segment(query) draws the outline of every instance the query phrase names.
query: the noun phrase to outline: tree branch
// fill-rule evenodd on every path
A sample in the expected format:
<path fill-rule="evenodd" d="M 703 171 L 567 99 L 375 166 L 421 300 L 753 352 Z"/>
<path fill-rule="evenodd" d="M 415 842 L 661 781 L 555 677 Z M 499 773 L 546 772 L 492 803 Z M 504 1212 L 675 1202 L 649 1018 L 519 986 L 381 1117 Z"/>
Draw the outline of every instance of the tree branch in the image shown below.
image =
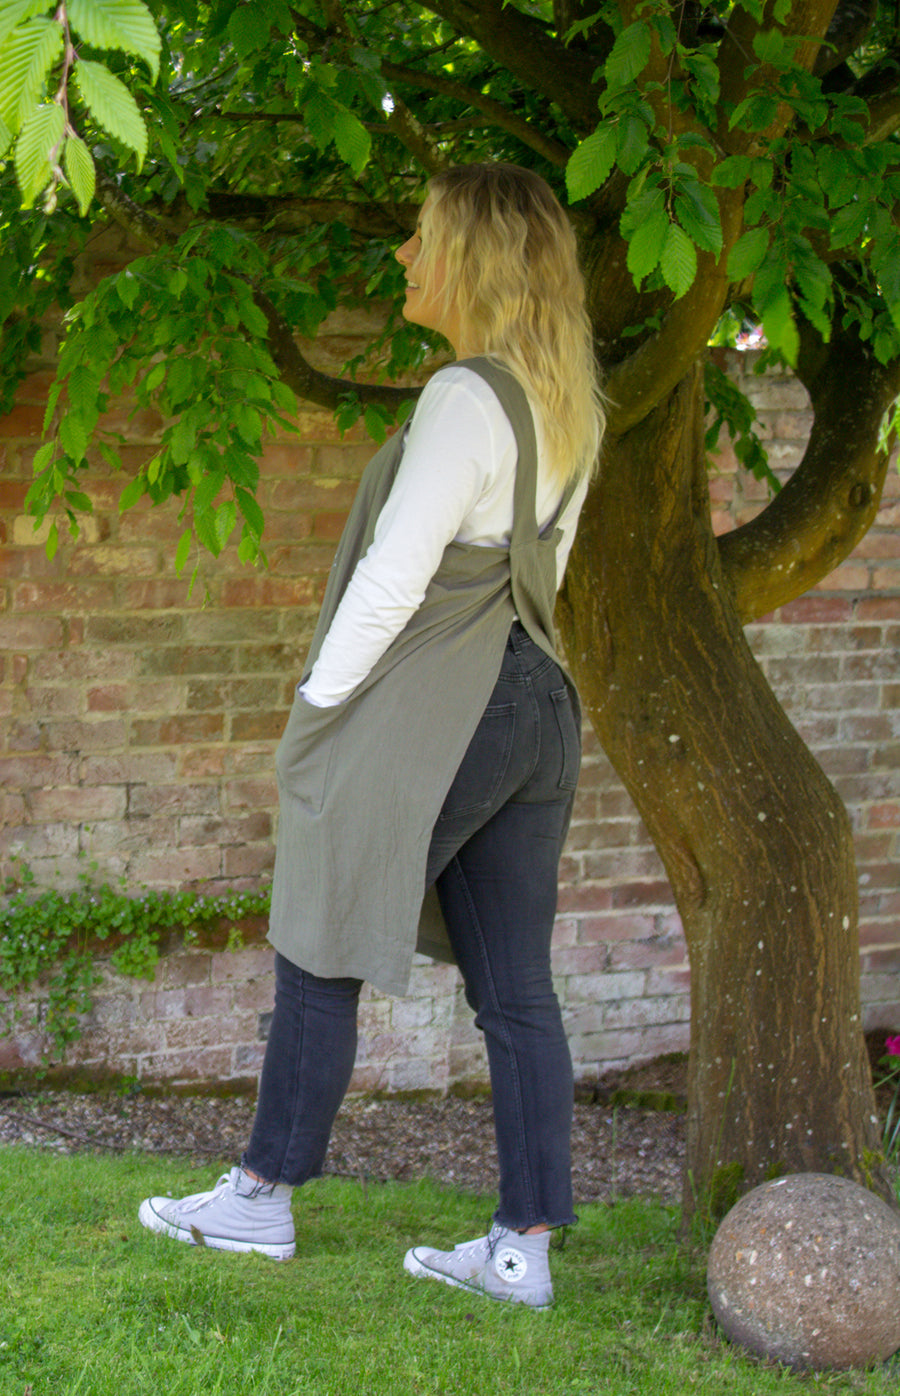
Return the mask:
<path fill-rule="evenodd" d="M 793 118 L 793 110 L 787 102 L 780 103 L 776 118 L 764 132 L 728 129 L 727 114 L 753 91 L 764 87 L 767 81 L 774 85 L 778 77 L 777 71 L 767 65 L 760 65 L 753 52 L 753 38 L 763 27 L 747 10 L 735 8 L 730 17 L 720 47 L 718 59 L 721 99 L 719 106 L 721 117 L 717 134 L 719 145 L 729 155 L 763 153 L 771 141 L 784 133 Z M 800 0 L 790 11 L 790 33 L 800 40 L 795 55 L 796 63 L 811 71 L 838 0 Z"/>
<path fill-rule="evenodd" d="M 548 137 L 496 100 L 463 83 L 434 74 L 420 72 L 416 69 L 384 61 L 380 69 L 386 79 L 445 95 L 484 113 L 496 127 L 505 130 L 552 163 L 564 169 L 571 151 L 559 142 Z"/>
<path fill-rule="evenodd" d="M 870 348 L 849 331 L 836 331 L 828 346 L 805 324 L 801 326 L 802 349 L 797 374 L 811 395 L 815 418 L 803 459 L 785 486 L 757 518 L 719 539 L 719 548 L 726 580 L 743 623 L 752 621 L 789 602 L 819 582 L 847 556 L 871 525 L 878 510 L 890 452 L 877 446 L 883 415 L 900 391 L 900 359 L 884 367 L 875 360 Z"/>
<path fill-rule="evenodd" d="M 885 139 L 900 130 L 900 90 L 895 89 L 869 101 L 868 118 L 868 127 L 864 143 L 868 145 Z M 894 76 L 896 81 L 900 81 L 900 72 Z"/>
<path fill-rule="evenodd" d="M 598 64 L 597 56 L 577 46 L 567 47 L 547 31 L 543 24 L 501 0 L 426 0 L 426 8 L 444 18 L 460 32 L 475 40 L 484 51 L 545 98 L 557 104 L 577 129 L 586 133 L 593 131 L 597 124 L 597 89 L 592 81 Z"/>
<path fill-rule="evenodd" d="M 335 410 L 348 395 L 358 397 L 363 404 L 377 404 L 395 409 L 415 395 L 417 390 L 365 384 L 324 374 L 308 363 L 297 346 L 290 326 L 267 296 L 254 288 L 253 300 L 266 316 L 269 330 L 268 347 L 282 380 L 305 402 Z M 97 176 L 97 197 L 102 206 L 114 221 L 151 250 L 157 250 L 176 241 L 176 235 L 124 194 L 115 182 L 99 170 Z"/>
<path fill-rule="evenodd" d="M 268 346 L 283 381 L 304 401 L 335 411 L 347 396 L 356 396 L 363 404 L 377 404 L 394 409 L 418 395 L 418 389 L 366 384 L 330 376 L 321 372 L 308 363 L 299 350 L 290 327 L 269 299 L 263 293 L 256 291 L 253 299 L 266 316 L 269 328 Z"/>
<path fill-rule="evenodd" d="M 418 215 L 420 204 L 410 201 L 377 203 L 351 199 L 305 198 L 248 195 L 212 190 L 207 194 L 206 207 L 211 219 L 232 223 L 246 229 L 261 229 L 280 234 L 298 232 L 313 226 L 339 222 L 352 231 L 370 238 L 393 238 L 400 235 L 407 236 Z M 167 205 L 165 224 L 181 231 L 197 214 L 187 206 L 184 219 L 176 212 L 173 218 Z"/>

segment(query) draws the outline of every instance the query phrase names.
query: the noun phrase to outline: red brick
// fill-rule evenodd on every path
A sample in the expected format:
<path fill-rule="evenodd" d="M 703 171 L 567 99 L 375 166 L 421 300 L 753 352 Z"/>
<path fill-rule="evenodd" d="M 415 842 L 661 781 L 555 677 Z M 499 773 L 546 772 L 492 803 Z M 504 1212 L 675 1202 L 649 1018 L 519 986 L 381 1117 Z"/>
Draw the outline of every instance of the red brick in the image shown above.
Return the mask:
<path fill-rule="evenodd" d="M 158 676 L 169 675 L 217 674 L 232 672 L 235 666 L 235 651 L 225 646 L 162 645 L 158 648 L 142 651 L 137 657 L 137 674 Z"/>
<path fill-rule="evenodd" d="M 185 578 L 152 578 L 141 580 L 121 580 L 117 585 L 117 593 L 121 608 L 126 611 L 157 610 L 195 610 L 203 607 L 205 599 L 203 589 L 199 584 L 195 586 L 192 593 L 188 595 L 188 582 Z"/>
<path fill-rule="evenodd" d="M 67 819 L 77 824 L 87 820 L 102 819 L 123 819 L 126 808 L 126 789 L 122 787 L 61 787 L 48 790 L 32 791 L 28 801 L 32 817 L 38 823 Z"/>
<path fill-rule="evenodd" d="M 132 742 L 140 746 L 170 746 L 185 745 L 224 736 L 224 717 L 220 714 L 175 716 L 163 719 L 146 719 L 136 720 L 131 723 Z"/>
<path fill-rule="evenodd" d="M 7 650 L 43 650 L 49 648 L 58 648 L 64 641 L 64 628 L 61 620 L 51 617 L 28 616 L 7 614 L 0 617 L 0 648 Z"/>
<path fill-rule="evenodd" d="M 151 575 L 159 568 L 159 556 L 157 550 L 147 547 L 120 547 L 103 544 L 91 548 L 75 549 L 67 562 L 71 575 L 79 577 L 102 575 L 117 576 Z"/>
<path fill-rule="evenodd" d="M 88 622 L 87 637 L 88 641 L 100 647 L 111 644 L 124 646 L 131 649 L 138 649 L 145 646 L 152 647 L 180 641 L 184 630 L 185 618 L 176 613 L 152 617 L 138 617 L 117 615 L 91 617 Z"/>
<path fill-rule="evenodd" d="M 0 511 L 8 511 L 18 514 L 23 512 L 26 498 L 30 485 L 30 480 L 12 480 L 0 481 Z"/>
<path fill-rule="evenodd" d="M 873 805 L 868 812 L 868 827 L 873 828 L 900 828 L 900 798 L 895 802 Z"/>
<path fill-rule="evenodd" d="M 853 614 L 852 602 L 839 599 L 807 595 L 780 608 L 780 618 L 786 624 L 845 623 L 851 619 Z"/>
<path fill-rule="evenodd" d="M 254 741 L 269 737 L 274 741 L 280 739 L 285 727 L 288 715 L 287 707 L 270 712 L 247 714 L 241 713 L 233 714 L 231 718 L 231 740 L 237 742 Z"/>
<path fill-rule="evenodd" d="M 223 791 L 223 808 L 227 811 L 247 809 L 265 809 L 277 806 L 277 787 L 274 772 L 270 775 L 257 779 L 230 780 Z M 269 764 L 274 766 L 274 749 L 270 758 Z"/>
<path fill-rule="evenodd" d="M 859 561 L 845 563 L 832 571 L 821 581 L 814 586 L 816 591 L 836 592 L 844 591 L 857 593 L 866 590 L 869 584 L 869 568 L 863 563 Z"/>
<path fill-rule="evenodd" d="M 13 608 L 19 611 L 68 612 L 76 611 L 93 612 L 113 609 L 116 604 L 115 584 L 111 582 L 33 582 L 18 584 L 13 591 Z"/>
<path fill-rule="evenodd" d="M 325 508 L 341 508 L 346 512 L 352 504 L 356 491 L 356 483 L 339 479 L 331 481 L 321 478 L 311 478 L 306 472 L 298 473 L 289 478 L 270 481 L 265 487 L 266 511 L 286 512 L 292 514 L 310 512 Z"/>
<path fill-rule="evenodd" d="M 667 881 L 626 884 L 615 889 L 613 895 L 613 906 L 622 908 L 646 905 L 654 905 L 669 906 L 673 900 L 671 889 Z"/>
<path fill-rule="evenodd" d="M 149 816 L 157 816 L 163 813 L 174 815 L 203 814 L 215 814 L 218 804 L 218 793 L 215 786 L 205 785 L 192 787 L 180 783 L 172 786 L 131 786 L 129 790 L 128 813 L 131 820 Z"/>
<path fill-rule="evenodd" d="M 77 752 L 110 751 L 124 747 L 126 740 L 126 724 L 120 720 L 100 720 L 96 721 L 48 723 L 43 730 L 48 749 Z"/>
<path fill-rule="evenodd" d="M 186 779 L 197 780 L 221 777 L 226 769 L 225 752 L 220 746 L 210 748 L 190 748 L 179 753 L 177 765 L 179 775 Z"/>
<path fill-rule="evenodd" d="M 310 471 L 314 457 L 314 449 L 295 440 L 293 444 L 283 444 L 265 443 L 260 464 L 264 480 L 273 478 L 280 481 L 280 477 L 287 477 L 285 482 L 289 487 L 293 482 L 295 477 L 306 477 Z M 283 507 L 292 507 L 291 503 Z"/>
<path fill-rule="evenodd" d="M 900 596 L 892 598 L 887 597 L 861 598 L 857 605 L 857 615 L 860 620 L 900 620 Z M 896 584 L 900 587 L 900 578 Z"/>
<path fill-rule="evenodd" d="M 222 851 L 222 871 L 227 878 L 255 878 L 270 872 L 274 866 L 275 852 L 274 842 L 266 842 L 256 845 L 233 846 L 225 847 Z"/>
<path fill-rule="evenodd" d="M 649 915 L 612 914 L 604 916 L 580 917 L 577 923 L 577 939 L 579 944 L 598 944 L 627 940 L 642 941 L 652 936 L 656 925 L 655 918 Z"/>
<path fill-rule="evenodd" d="M 40 438 L 43 433 L 43 421 L 45 413 L 45 404 L 20 403 L 0 419 L 0 436 L 10 439 L 19 439 Z"/>
<path fill-rule="evenodd" d="M 106 686 L 89 689 L 87 696 L 87 706 L 89 712 L 117 712 L 126 710 L 128 689 L 126 685 L 104 685 Z"/>
<path fill-rule="evenodd" d="M 206 815 L 186 815 L 180 818 L 178 826 L 179 844 L 185 847 L 197 847 L 212 844 L 222 847 L 237 844 L 253 843 L 270 839 L 272 832 L 272 815 L 266 811 L 257 811 L 244 816 L 225 818 L 218 814 Z"/>
<path fill-rule="evenodd" d="M 185 850 L 173 848 L 160 848 L 156 842 L 152 851 L 143 851 L 132 858 L 128 873 L 135 883 L 149 886 L 166 887 L 204 883 L 218 876 L 220 869 L 220 856 L 218 850 L 202 849 Z"/>

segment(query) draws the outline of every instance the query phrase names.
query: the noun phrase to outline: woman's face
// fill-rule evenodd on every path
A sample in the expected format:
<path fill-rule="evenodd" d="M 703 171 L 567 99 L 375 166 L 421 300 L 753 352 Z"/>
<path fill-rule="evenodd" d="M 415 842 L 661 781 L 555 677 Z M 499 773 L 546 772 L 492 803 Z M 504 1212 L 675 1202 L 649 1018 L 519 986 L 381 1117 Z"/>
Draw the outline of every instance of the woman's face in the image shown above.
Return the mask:
<path fill-rule="evenodd" d="M 427 230 L 430 205 L 426 197 L 414 233 L 394 254 L 405 270 L 407 286 L 403 315 L 411 322 L 439 332 L 450 342 L 457 354 L 461 353 L 461 319 L 458 309 L 451 301 L 449 309 L 444 309 L 443 298 L 446 282 L 446 267 L 442 253 L 432 257 L 432 290 L 428 294 L 417 281 L 417 267 L 422 271 L 421 263 L 423 251 L 423 228 Z"/>

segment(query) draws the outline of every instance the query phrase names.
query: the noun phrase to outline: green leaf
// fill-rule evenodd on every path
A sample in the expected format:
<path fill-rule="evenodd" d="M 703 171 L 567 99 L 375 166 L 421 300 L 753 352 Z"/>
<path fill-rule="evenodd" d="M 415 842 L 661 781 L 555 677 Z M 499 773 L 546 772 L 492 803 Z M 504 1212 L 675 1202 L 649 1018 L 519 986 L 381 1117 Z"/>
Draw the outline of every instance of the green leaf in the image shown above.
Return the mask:
<path fill-rule="evenodd" d="M 121 493 L 119 501 L 119 512 L 121 513 L 134 506 L 143 496 L 146 492 L 147 484 L 146 478 L 143 473 L 139 473 L 126 486 Z"/>
<path fill-rule="evenodd" d="M 213 503 L 225 484 L 226 478 L 224 471 L 216 470 L 203 476 L 195 490 L 194 499 L 194 505 L 195 513 L 205 514 L 210 511 Z"/>
<path fill-rule="evenodd" d="M 237 507 L 234 499 L 226 501 L 216 509 L 214 519 L 215 534 L 220 550 L 225 547 L 234 529 L 237 518 Z"/>
<path fill-rule="evenodd" d="M 304 117 L 309 131 L 319 150 L 325 150 L 333 137 L 333 125 L 334 103 L 323 93 L 316 89 L 304 107 Z"/>
<path fill-rule="evenodd" d="M 651 49 L 651 31 L 649 25 L 640 19 L 627 27 L 617 37 L 604 66 L 605 77 L 609 86 L 613 88 L 625 87 L 641 73 L 649 61 Z"/>
<path fill-rule="evenodd" d="M 82 416 L 87 417 L 98 412 L 99 379 L 95 372 L 84 363 L 75 366 L 68 378 L 67 389 L 70 406 Z"/>
<path fill-rule="evenodd" d="M 371 136 L 356 116 L 348 110 L 341 108 L 335 113 L 334 132 L 334 140 L 340 156 L 351 168 L 355 175 L 359 175 L 367 163 L 371 148 Z"/>
<path fill-rule="evenodd" d="M 674 204 L 677 219 L 696 246 L 718 256 L 722 249 L 723 239 L 718 203 L 710 189 L 695 180 L 686 180 L 681 182 Z"/>
<path fill-rule="evenodd" d="M 140 282 L 131 269 L 126 268 L 115 277 L 116 294 L 126 308 L 131 309 L 136 300 L 141 288 Z"/>
<path fill-rule="evenodd" d="M 619 167 L 625 174 L 634 175 L 641 164 L 649 146 L 649 131 L 645 122 L 637 114 L 629 113 L 619 123 L 616 160 Z"/>
<path fill-rule="evenodd" d="M 54 442 L 50 441 L 45 443 L 39 447 L 33 459 L 32 466 L 33 474 L 36 476 L 47 467 L 54 453 L 55 447 Z"/>
<path fill-rule="evenodd" d="M 637 285 L 659 265 L 669 227 L 669 220 L 664 209 L 660 207 L 655 209 L 650 215 L 639 223 L 628 244 L 627 265 Z"/>
<path fill-rule="evenodd" d="M 767 228 L 758 227 L 747 230 L 738 240 L 731 249 L 728 256 L 727 267 L 728 276 L 733 281 L 739 281 L 754 273 L 763 262 L 769 247 L 770 233 Z"/>
<path fill-rule="evenodd" d="M 272 26 L 271 20 L 259 6 L 252 4 L 242 4 L 233 10 L 227 24 L 228 35 L 239 58 L 244 59 L 254 52 L 266 49 Z"/>
<path fill-rule="evenodd" d="M 720 93 L 720 75 L 718 66 L 712 57 L 702 52 L 687 53 L 684 60 L 685 65 L 693 80 L 692 90 L 695 101 L 699 100 L 711 104 L 718 102 Z"/>
<path fill-rule="evenodd" d="M 69 0 L 67 8 L 70 24 L 87 43 L 97 47 L 118 49 L 144 59 L 150 69 L 154 82 L 158 77 L 161 42 L 159 33 L 150 12 L 141 0 Z"/>
<path fill-rule="evenodd" d="M 44 14 L 50 6 L 47 0 L 0 0 L 0 49 L 14 29 L 32 17 Z"/>
<path fill-rule="evenodd" d="M 729 119 L 729 129 L 740 128 L 753 131 L 765 131 L 777 117 L 779 102 L 778 98 L 766 92 L 757 91 L 752 93 L 737 106 Z"/>
<path fill-rule="evenodd" d="M 715 186 L 733 189 L 741 187 L 750 176 L 752 168 L 752 162 L 749 158 L 742 156 L 731 156 L 722 161 L 712 170 L 711 181 Z"/>
<path fill-rule="evenodd" d="M 784 54 L 785 44 L 785 37 L 778 28 L 758 32 L 753 36 L 752 45 L 755 55 L 762 64 L 777 64 Z"/>
<path fill-rule="evenodd" d="M 74 77 L 84 102 L 97 122 L 111 135 L 136 153 L 139 169 L 142 165 L 147 149 L 147 130 L 134 98 L 126 86 L 103 65 L 80 58 L 74 66 Z"/>
<path fill-rule="evenodd" d="M 192 538 L 192 530 L 189 528 L 184 530 L 178 542 L 175 558 L 175 570 L 180 574 L 187 562 L 189 556 Z"/>
<path fill-rule="evenodd" d="M 40 99 L 48 74 L 62 51 L 64 39 L 63 26 L 57 21 L 44 18 L 33 18 L 10 34 L 0 50 L 0 118 L 13 136 L 17 133 L 25 117 Z"/>
<path fill-rule="evenodd" d="M 30 207 L 39 193 L 45 188 L 52 178 L 51 161 L 55 164 L 58 160 L 58 148 L 64 136 L 65 124 L 65 114 L 62 107 L 55 102 L 38 106 L 28 115 L 22 125 L 15 151 L 15 165 L 17 181 L 22 194 L 23 206 Z"/>
<path fill-rule="evenodd" d="M 261 508 L 254 496 L 242 487 L 237 487 L 236 494 L 238 506 L 247 525 L 254 537 L 260 538 L 264 528 L 264 516 Z"/>
<path fill-rule="evenodd" d="M 661 271 L 667 286 L 674 292 L 676 299 L 680 298 L 691 286 L 696 276 L 697 268 L 696 248 L 687 235 L 677 224 L 671 223 L 668 228 L 660 262 Z"/>
<path fill-rule="evenodd" d="M 612 170 L 616 158 L 617 138 L 617 126 L 612 122 L 606 122 L 579 144 L 570 158 L 566 170 L 566 180 L 569 202 L 576 202 L 586 197 L 604 184 Z"/>
<path fill-rule="evenodd" d="M 900 244 L 896 243 L 879 258 L 877 266 L 877 280 L 883 297 L 894 325 L 900 330 Z"/>
<path fill-rule="evenodd" d="M 762 308 L 762 320 L 764 332 L 770 346 L 780 351 L 789 364 L 795 365 L 799 351 L 799 335 L 788 290 L 784 287 Z"/>
<path fill-rule="evenodd" d="M 232 415 L 235 427 L 246 444 L 252 447 L 258 447 L 261 439 L 262 423 L 259 412 L 246 402 L 239 402 L 234 405 Z"/>
<path fill-rule="evenodd" d="M 67 176 L 78 203 L 80 215 L 84 217 L 94 197 L 96 178 L 94 162 L 86 144 L 76 135 L 69 135 L 64 148 L 64 163 Z"/>
<path fill-rule="evenodd" d="M 84 458 L 89 439 L 89 430 L 83 418 L 76 412 L 72 411 L 63 416 L 58 431 L 59 440 L 63 448 L 76 464 Z"/>

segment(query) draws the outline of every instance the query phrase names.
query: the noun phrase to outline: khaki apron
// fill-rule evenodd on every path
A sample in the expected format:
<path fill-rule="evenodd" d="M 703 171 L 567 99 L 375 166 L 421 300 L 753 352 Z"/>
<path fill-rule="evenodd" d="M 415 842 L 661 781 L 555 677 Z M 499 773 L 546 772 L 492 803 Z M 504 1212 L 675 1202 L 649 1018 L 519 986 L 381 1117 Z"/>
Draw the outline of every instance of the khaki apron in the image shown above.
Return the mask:
<path fill-rule="evenodd" d="M 510 548 L 450 543 L 417 611 L 351 696 L 336 706 L 318 709 L 297 695 L 276 758 L 280 803 L 269 940 L 289 961 L 321 977 L 357 977 L 390 994 L 406 992 L 414 949 L 447 961 L 453 958 L 435 893 L 424 896 L 425 869 L 432 832 L 448 791 L 496 683 L 510 627 L 516 614 L 534 641 L 556 660 L 552 625 L 559 530 L 552 524 L 539 536 L 535 515 L 537 456 L 532 414 L 523 388 L 508 370 L 485 358 L 461 361 L 491 385 L 514 429 L 518 451 Z M 364 473 L 335 557 L 301 684 L 309 674 L 348 581 L 372 542 L 377 518 L 390 492 L 403 452 L 403 433 L 397 433 L 371 460 Z M 569 487 L 562 498 L 557 517 L 572 494 Z"/>

